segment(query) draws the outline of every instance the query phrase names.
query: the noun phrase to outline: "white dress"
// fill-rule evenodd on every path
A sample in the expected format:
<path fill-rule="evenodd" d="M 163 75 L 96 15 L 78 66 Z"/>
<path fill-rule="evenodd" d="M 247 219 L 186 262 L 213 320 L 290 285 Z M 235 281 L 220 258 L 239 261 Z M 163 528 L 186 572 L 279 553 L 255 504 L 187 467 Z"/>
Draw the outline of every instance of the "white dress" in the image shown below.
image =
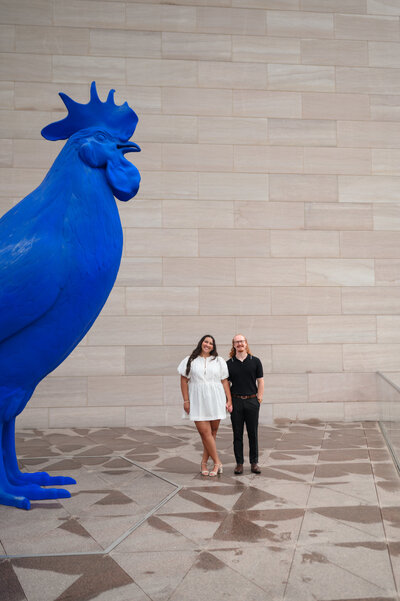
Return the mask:
<path fill-rule="evenodd" d="M 183 376 L 189 379 L 188 385 L 189 389 L 190 411 L 189 415 L 185 413 L 183 417 L 188 418 L 193 421 L 208 421 L 226 418 L 226 395 L 221 380 L 228 378 L 228 370 L 227 365 L 224 359 L 220 357 L 203 357 L 199 356 L 192 361 L 190 372 L 186 376 L 186 368 L 188 356 L 178 365 L 178 373 Z"/>

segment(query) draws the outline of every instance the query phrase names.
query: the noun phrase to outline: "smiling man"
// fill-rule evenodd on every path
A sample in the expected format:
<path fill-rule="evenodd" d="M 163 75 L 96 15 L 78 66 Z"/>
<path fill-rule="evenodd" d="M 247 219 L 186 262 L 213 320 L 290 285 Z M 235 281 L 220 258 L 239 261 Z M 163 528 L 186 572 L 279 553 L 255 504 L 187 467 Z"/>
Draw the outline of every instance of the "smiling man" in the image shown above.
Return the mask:
<path fill-rule="evenodd" d="M 264 389 L 263 369 L 261 361 L 251 353 L 245 337 L 241 333 L 233 337 L 230 358 L 227 362 L 231 387 L 233 410 L 231 414 L 231 419 L 234 437 L 234 452 L 237 464 L 234 471 L 235 474 L 242 474 L 244 461 L 243 448 L 243 436 L 245 423 L 249 441 L 249 456 L 251 467 L 251 472 L 257 474 L 261 473 L 258 463 L 258 421 L 260 405 L 262 401 Z"/>

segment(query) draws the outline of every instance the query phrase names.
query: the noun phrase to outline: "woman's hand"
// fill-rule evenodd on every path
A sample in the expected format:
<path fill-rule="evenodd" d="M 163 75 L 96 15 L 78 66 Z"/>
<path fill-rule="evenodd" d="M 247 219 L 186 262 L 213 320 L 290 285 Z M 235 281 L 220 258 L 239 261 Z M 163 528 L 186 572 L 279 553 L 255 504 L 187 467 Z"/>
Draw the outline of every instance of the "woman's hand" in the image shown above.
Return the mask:
<path fill-rule="evenodd" d="M 190 411 L 190 401 L 184 401 L 183 406 L 184 406 L 184 410 L 188 415 Z"/>
<path fill-rule="evenodd" d="M 233 407 L 232 402 L 227 401 L 226 406 L 226 410 L 230 413 L 232 413 Z"/>

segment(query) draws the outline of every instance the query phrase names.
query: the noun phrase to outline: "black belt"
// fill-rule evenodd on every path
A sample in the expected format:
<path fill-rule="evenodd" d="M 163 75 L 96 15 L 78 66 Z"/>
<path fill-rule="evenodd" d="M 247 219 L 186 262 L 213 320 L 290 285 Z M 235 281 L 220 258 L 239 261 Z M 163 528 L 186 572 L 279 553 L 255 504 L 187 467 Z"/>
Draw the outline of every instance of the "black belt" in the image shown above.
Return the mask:
<path fill-rule="evenodd" d="M 257 394 L 249 395 L 240 395 L 232 394 L 232 397 L 243 399 L 256 398 L 257 398 Z"/>

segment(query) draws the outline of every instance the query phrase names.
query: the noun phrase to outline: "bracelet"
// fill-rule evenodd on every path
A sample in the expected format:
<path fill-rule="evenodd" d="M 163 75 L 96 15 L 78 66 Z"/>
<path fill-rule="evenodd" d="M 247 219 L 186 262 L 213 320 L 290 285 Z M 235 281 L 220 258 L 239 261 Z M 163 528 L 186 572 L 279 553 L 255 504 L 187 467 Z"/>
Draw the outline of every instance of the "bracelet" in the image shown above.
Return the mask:
<path fill-rule="evenodd" d="M 187 400 L 183 402 L 185 403 L 183 404 L 188 403 L 191 401 Z"/>

